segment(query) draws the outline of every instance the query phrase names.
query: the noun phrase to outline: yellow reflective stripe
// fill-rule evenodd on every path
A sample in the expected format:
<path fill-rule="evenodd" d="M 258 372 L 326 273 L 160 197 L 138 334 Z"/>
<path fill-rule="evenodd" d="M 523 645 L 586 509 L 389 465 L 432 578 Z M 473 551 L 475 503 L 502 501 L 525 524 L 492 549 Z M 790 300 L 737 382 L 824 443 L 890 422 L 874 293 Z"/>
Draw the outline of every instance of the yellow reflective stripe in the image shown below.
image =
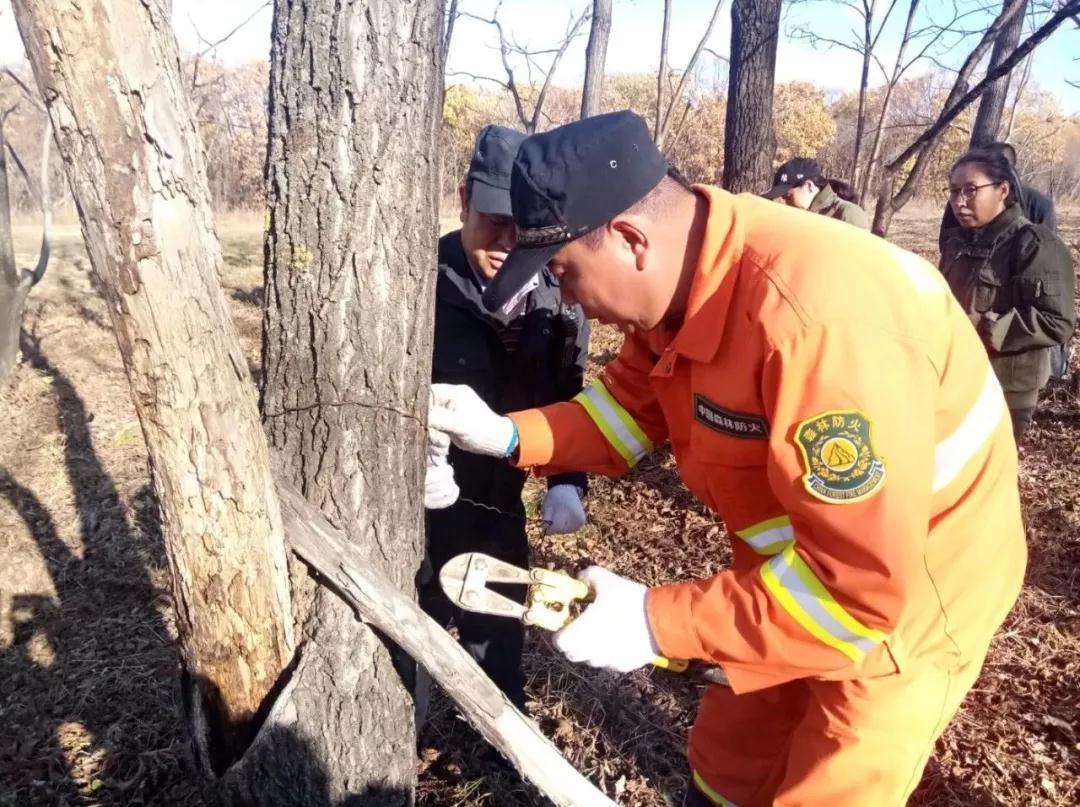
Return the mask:
<path fill-rule="evenodd" d="M 789 517 L 785 515 L 766 520 L 736 532 L 738 536 L 752 547 L 758 553 L 764 555 L 775 555 L 794 539 L 793 528 Z"/>
<path fill-rule="evenodd" d="M 797 553 L 794 544 L 790 544 L 781 552 L 762 565 L 760 572 L 765 586 L 787 612 L 803 627 L 817 639 L 839 651 L 853 661 L 858 662 L 879 643 L 886 638 L 885 634 L 863 625 L 846 612 Z"/>
<path fill-rule="evenodd" d="M 693 782 L 700 792 L 715 804 L 721 807 L 738 807 L 735 803 L 723 796 L 712 788 L 695 769 L 693 772 Z"/>
<path fill-rule="evenodd" d="M 625 408 L 612 396 L 603 383 L 598 379 L 572 399 L 581 404 L 607 440 L 615 449 L 629 466 L 633 466 L 653 448 L 652 443 Z"/>
<path fill-rule="evenodd" d="M 989 441 L 1007 412 L 999 382 L 992 368 L 988 368 L 981 390 L 974 403 L 956 429 L 935 447 L 932 493 L 938 493 L 956 479 L 964 468 Z"/>

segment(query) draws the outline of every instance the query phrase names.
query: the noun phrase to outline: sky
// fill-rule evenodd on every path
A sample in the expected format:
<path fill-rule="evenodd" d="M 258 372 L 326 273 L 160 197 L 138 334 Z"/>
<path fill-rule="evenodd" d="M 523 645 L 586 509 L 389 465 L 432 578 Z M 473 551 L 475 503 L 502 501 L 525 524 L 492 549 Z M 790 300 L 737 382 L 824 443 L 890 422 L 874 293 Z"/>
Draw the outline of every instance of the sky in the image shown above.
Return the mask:
<path fill-rule="evenodd" d="M 841 3 L 824 0 L 787 4 L 778 48 L 776 81 L 808 80 L 832 92 L 857 90 L 861 61 L 857 54 L 839 48 L 817 49 L 791 35 L 792 28 L 807 23 L 839 40 L 852 30 L 854 19 Z M 230 64 L 268 59 L 271 10 L 262 0 L 173 0 L 174 28 L 182 50 L 201 50 L 200 36 L 213 42 L 254 13 L 255 17 L 217 50 L 217 57 Z M 613 21 L 607 60 L 608 73 L 655 72 L 659 60 L 659 32 L 662 24 L 663 0 L 613 0 Z M 504 0 L 500 14 L 505 31 L 518 42 L 540 50 L 551 47 L 562 39 L 573 15 L 589 4 L 589 0 Z M 1080 115 L 1080 90 L 1067 84 L 1069 78 L 1080 83 L 1080 27 L 1067 23 L 1038 49 L 1032 71 L 1032 83 L 1059 96 L 1064 112 Z M 499 77 L 502 71 L 492 26 L 466 17 L 457 21 L 448 62 L 450 80 L 472 81 L 461 73 Z M 685 65 L 704 31 L 715 6 L 715 0 L 674 0 L 668 62 L 677 68 Z M 0 0 L 0 62 L 7 63 L 20 60 L 22 48 L 7 0 Z M 553 83 L 579 87 L 583 73 L 585 34 L 568 49 Z M 899 39 L 906 3 L 899 3 L 881 38 L 880 50 L 888 61 Z M 730 38 L 730 0 L 726 1 L 708 46 L 726 57 Z M 496 0 L 460 0 L 458 9 L 489 18 Z M 922 7 L 938 21 L 952 5 L 952 0 L 926 0 Z M 705 53 L 702 64 L 709 74 L 725 75 L 727 68 Z M 960 59 L 968 50 L 956 46 L 949 56 Z M 924 61 L 913 73 L 933 69 L 933 64 Z"/>

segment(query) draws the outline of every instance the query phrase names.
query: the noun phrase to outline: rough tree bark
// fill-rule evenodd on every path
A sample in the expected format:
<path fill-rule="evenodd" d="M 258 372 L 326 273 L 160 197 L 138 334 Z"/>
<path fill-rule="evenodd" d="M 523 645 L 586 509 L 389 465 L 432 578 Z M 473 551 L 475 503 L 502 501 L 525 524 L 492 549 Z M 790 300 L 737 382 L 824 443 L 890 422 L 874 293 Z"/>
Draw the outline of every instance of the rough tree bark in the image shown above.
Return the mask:
<path fill-rule="evenodd" d="M 440 51 L 441 3 L 437 0 L 376 0 L 344 6 L 335 0 L 275 0 L 271 54 L 270 109 L 262 409 L 279 477 L 302 491 L 350 539 L 367 564 L 385 572 L 395 586 L 412 596 L 422 549 L 422 463 L 429 381 L 437 214 L 437 141 L 442 74 Z M 290 771 L 276 791 L 267 791 L 262 775 L 281 754 L 274 744 L 302 741 L 323 784 L 304 785 L 308 793 L 325 792 L 332 803 L 411 804 L 416 771 L 411 663 L 360 622 L 332 593 L 322 590 L 304 623 L 305 646 L 288 693 L 297 717 L 290 734 L 261 736 L 249 753 L 269 762 L 251 761 L 243 786 L 262 791 L 263 803 L 303 803 L 294 784 L 305 771 Z"/>
<path fill-rule="evenodd" d="M 781 0 L 734 0 L 732 8 L 732 29 L 729 82 L 725 128 L 723 187 L 732 192 L 761 192 L 769 186 L 773 172 L 772 163 L 776 147 L 772 118 L 772 105 Z"/>
<path fill-rule="evenodd" d="M 1011 71 L 989 85 L 981 97 L 970 139 L 970 145 L 974 147 L 986 145 L 997 140 L 1010 84 Z M 1026 0 L 1020 0 L 1020 9 L 1010 20 L 997 36 L 991 54 L 988 70 L 995 68 L 1017 48 L 1022 30 L 1026 8 Z M 1005 0 L 1002 7 L 1007 7 L 1009 0 Z"/>
<path fill-rule="evenodd" d="M 593 7 L 590 34 L 585 53 L 585 71 L 580 118 L 595 116 L 600 113 L 605 69 L 606 55 L 611 26 L 611 0 L 593 0 Z"/>
<path fill-rule="evenodd" d="M 162 4 L 136 0 L 14 0 L 13 9 L 41 94 L 45 98 L 80 219 L 92 266 L 100 277 L 150 458 L 171 568 L 183 662 L 194 686 L 191 690 L 201 761 L 219 770 L 242 752 L 250 738 L 258 710 L 289 659 L 293 643 L 283 530 L 250 376 L 218 282 L 221 256 L 211 217 L 201 146 L 179 72 L 178 51 Z"/>

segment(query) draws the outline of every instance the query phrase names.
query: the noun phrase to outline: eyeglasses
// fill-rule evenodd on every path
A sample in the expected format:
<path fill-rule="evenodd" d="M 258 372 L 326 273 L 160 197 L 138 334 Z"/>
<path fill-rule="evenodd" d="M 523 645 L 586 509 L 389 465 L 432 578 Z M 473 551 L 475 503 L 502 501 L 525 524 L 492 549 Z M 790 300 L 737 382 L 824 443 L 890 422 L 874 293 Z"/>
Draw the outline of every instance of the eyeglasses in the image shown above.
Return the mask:
<path fill-rule="evenodd" d="M 971 202 L 976 196 L 979 190 L 983 188 L 1003 184 L 1000 182 L 990 182 L 979 185 L 967 185 L 957 188 L 944 188 L 943 192 L 950 201 L 955 198 L 960 197 L 967 202 Z"/>

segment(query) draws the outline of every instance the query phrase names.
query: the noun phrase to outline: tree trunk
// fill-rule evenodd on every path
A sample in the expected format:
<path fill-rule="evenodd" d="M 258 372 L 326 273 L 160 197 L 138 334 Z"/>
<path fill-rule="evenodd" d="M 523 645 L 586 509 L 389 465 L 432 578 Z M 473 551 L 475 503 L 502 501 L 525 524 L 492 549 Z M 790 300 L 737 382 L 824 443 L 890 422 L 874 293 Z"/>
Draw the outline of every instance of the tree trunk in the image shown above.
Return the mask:
<path fill-rule="evenodd" d="M 606 56 L 611 25 L 612 0 L 593 0 L 593 8 L 590 33 L 585 56 L 585 71 L 580 118 L 590 117 L 600 113 Z"/>
<path fill-rule="evenodd" d="M 904 61 L 908 45 L 910 44 L 912 28 L 921 0 L 911 0 L 900 44 L 898 49 L 892 74 L 886 85 L 885 93 L 873 135 L 871 151 L 865 168 L 858 181 L 859 205 L 866 208 L 868 198 L 880 161 L 883 136 L 895 89 L 905 68 Z"/>
<path fill-rule="evenodd" d="M 866 125 L 866 104 L 869 80 L 869 73 L 874 43 L 872 29 L 875 2 L 864 5 L 863 17 L 864 29 L 862 60 L 858 101 L 858 108 L 852 160 L 852 181 L 857 187 L 860 182 L 862 174 L 861 163 L 861 155 Z"/>
<path fill-rule="evenodd" d="M 729 82 L 724 149 L 723 187 L 732 192 L 761 192 L 767 188 L 772 178 L 774 157 L 776 148 L 772 117 L 772 105 L 781 0 L 734 0 L 732 8 L 732 31 Z"/>
<path fill-rule="evenodd" d="M 970 146 L 975 147 L 987 145 L 997 140 L 1003 114 L 1009 90 L 1011 72 L 989 85 L 981 97 L 970 139 Z M 1020 8 L 998 35 L 992 49 L 988 71 L 998 66 L 1015 50 L 1019 42 L 1025 16 L 1027 0 L 1012 0 L 1019 3 Z M 1003 7 L 1007 7 L 1010 0 L 1004 0 Z"/>
<path fill-rule="evenodd" d="M 20 334 L 25 303 L 30 287 L 27 276 L 18 269 L 15 257 L 11 221 L 9 188 L 7 176 L 7 146 L 2 123 L 0 120 L 0 379 L 4 378 L 14 366 L 18 358 Z"/>
<path fill-rule="evenodd" d="M 422 551 L 422 476 L 430 366 L 437 210 L 437 145 L 442 74 L 440 54 L 441 4 L 438 0 L 377 0 L 345 6 L 334 0 L 275 0 L 271 55 L 270 118 L 262 409 L 280 478 L 295 487 L 350 539 L 367 564 L 384 572 L 396 587 L 411 597 Z M 293 731 L 252 748 L 266 763 L 251 762 L 252 771 L 273 770 L 275 757 L 300 738 L 322 783 L 308 791 L 333 803 L 385 805 L 411 804 L 416 775 L 411 663 L 364 624 L 332 592 L 321 590 L 304 625 L 305 649 L 288 693 L 296 715 Z M 304 803 L 285 781 L 263 784 L 262 803 Z M 245 782 L 260 787 L 257 773 Z"/>
<path fill-rule="evenodd" d="M 658 142 L 658 149 L 663 147 L 659 144 L 661 137 L 661 128 L 665 98 L 665 85 L 668 80 L 668 53 L 672 4 L 673 0 L 664 0 L 664 11 L 661 35 L 661 46 L 657 80 L 656 107 L 654 124 L 653 139 Z"/>
<path fill-rule="evenodd" d="M 200 744 L 200 761 L 219 771 L 241 754 L 250 739 L 259 709 L 290 658 L 293 645 L 286 557 L 281 520 L 251 380 L 218 280 L 221 256 L 211 217 L 202 149 L 179 73 L 177 47 L 162 5 L 134 0 L 14 0 L 13 9 L 40 90 L 45 99 L 78 210 L 91 263 L 102 284 L 150 458 L 174 584 L 178 630 L 185 669 L 190 677 L 195 737 Z"/>

